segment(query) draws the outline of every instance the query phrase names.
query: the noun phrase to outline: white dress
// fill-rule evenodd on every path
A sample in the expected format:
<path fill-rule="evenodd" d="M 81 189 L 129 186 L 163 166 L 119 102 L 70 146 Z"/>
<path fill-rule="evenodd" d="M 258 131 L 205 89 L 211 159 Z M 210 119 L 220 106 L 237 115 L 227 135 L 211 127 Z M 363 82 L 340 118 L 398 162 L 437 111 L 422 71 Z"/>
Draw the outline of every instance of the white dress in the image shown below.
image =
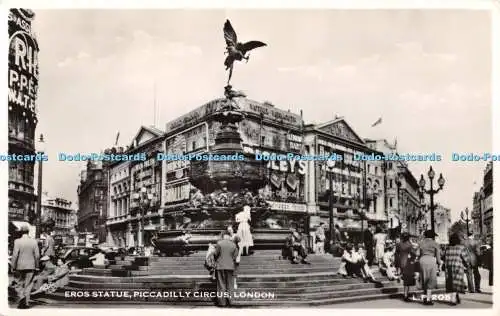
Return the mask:
<path fill-rule="evenodd" d="M 384 252 L 385 252 L 386 234 L 382 233 L 378 233 L 374 235 L 375 247 L 375 257 L 378 263 L 380 264 L 383 260 Z"/>
<path fill-rule="evenodd" d="M 237 231 L 237 235 L 239 236 L 241 240 L 239 244 L 240 249 L 245 248 L 251 247 L 254 245 L 249 223 L 250 219 L 251 221 L 250 208 L 248 207 L 244 207 L 244 210 L 236 215 L 235 220 L 239 223 Z"/>

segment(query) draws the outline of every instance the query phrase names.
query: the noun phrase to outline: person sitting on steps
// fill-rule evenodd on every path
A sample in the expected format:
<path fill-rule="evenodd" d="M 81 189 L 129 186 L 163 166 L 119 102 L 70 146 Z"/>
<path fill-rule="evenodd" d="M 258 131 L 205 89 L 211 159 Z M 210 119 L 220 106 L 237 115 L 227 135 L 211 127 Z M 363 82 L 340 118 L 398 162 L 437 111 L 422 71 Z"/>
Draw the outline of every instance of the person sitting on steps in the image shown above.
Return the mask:
<path fill-rule="evenodd" d="M 296 231 L 295 227 L 290 229 L 291 234 L 287 237 L 282 253 L 283 259 L 290 259 L 292 264 L 299 264 L 299 256 L 300 258 L 300 262 L 304 264 L 310 264 L 307 260 L 306 262 L 307 252 L 305 247 L 303 244 L 303 240 L 301 234 Z"/>

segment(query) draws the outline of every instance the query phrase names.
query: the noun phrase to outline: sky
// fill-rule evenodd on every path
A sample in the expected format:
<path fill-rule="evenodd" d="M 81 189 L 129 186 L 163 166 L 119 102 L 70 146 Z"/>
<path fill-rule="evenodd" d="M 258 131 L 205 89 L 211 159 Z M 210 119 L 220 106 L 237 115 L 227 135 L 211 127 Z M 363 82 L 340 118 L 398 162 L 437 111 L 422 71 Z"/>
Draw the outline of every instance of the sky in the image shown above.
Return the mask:
<path fill-rule="evenodd" d="M 248 64 L 236 64 L 232 84 L 236 89 L 245 91 L 249 98 L 260 101 L 270 101 L 278 107 L 297 113 L 302 109 L 307 123 L 321 123 L 342 115 L 360 137 L 396 139 L 400 153 L 440 153 L 444 161 L 433 163 L 433 168 L 447 179 L 444 190 L 436 196 L 436 201 L 452 209 L 452 219 L 456 220 L 461 210 L 472 207 L 472 194 L 481 187 L 485 162 L 451 162 L 451 152 L 482 153 L 492 151 L 491 86 L 491 45 L 490 14 L 486 11 L 445 10 L 131 10 L 37 10 L 33 26 L 40 45 L 39 122 L 37 133 L 44 133 L 49 161 L 44 164 L 43 192 L 77 201 L 77 188 L 83 163 L 57 162 L 58 152 L 81 153 L 98 152 L 113 145 L 120 131 L 119 145 L 128 146 L 141 126 L 154 124 L 154 103 L 158 103 L 157 126 L 163 130 L 167 122 L 223 94 L 226 77 L 223 64 L 225 44 L 221 27 L 228 17 L 242 41 L 261 40 L 269 45 L 251 52 Z M 409 165 L 417 179 L 429 169 L 429 162 L 416 162 Z M 370 127 L 381 116 L 382 124 Z"/>

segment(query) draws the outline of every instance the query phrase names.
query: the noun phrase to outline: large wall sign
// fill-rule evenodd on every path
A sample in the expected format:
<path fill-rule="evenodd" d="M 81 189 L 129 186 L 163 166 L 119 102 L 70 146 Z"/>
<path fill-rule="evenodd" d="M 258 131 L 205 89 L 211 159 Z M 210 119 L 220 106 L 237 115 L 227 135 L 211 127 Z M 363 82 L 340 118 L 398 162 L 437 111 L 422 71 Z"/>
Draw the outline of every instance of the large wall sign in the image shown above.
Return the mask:
<path fill-rule="evenodd" d="M 36 112 L 36 103 L 38 88 L 39 71 L 38 60 L 38 44 L 31 30 L 31 20 L 33 13 L 20 9 L 11 9 L 8 18 L 9 40 L 9 58 L 8 85 L 9 86 L 8 97 L 9 106 L 16 105 L 32 112 Z"/>
<path fill-rule="evenodd" d="M 300 115 L 295 114 L 287 111 L 281 110 L 268 103 L 260 103 L 252 100 L 244 99 L 239 104 L 244 112 L 256 114 L 262 117 L 263 120 L 271 120 L 280 123 L 288 124 L 293 125 L 299 128 L 301 127 L 303 121 Z"/>
<path fill-rule="evenodd" d="M 264 121 L 271 121 L 282 125 L 287 124 L 292 126 L 296 129 L 301 129 L 303 122 L 301 116 L 293 113 L 275 108 L 273 105 L 262 103 L 247 99 L 242 99 L 237 102 L 242 112 L 257 115 Z M 165 131 L 168 133 L 176 130 L 180 128 L 187 128 L 203 121 L 207 117 L 217 111 L 225 100 L 223 99 L 215 99 L 176 119 L 167 123 Z"/>
<path fill-rule="evenodd" d="M 167 133 L 171 132 L 182 127 L 187 128 L 199 122 L 204 118 L 213 113 L 218 109 L 221 104 L 222 100 L 221 99 L 217 99 L 207 103 L 200 107 L 172 121 L 167 123 L 165 131 Z"/>

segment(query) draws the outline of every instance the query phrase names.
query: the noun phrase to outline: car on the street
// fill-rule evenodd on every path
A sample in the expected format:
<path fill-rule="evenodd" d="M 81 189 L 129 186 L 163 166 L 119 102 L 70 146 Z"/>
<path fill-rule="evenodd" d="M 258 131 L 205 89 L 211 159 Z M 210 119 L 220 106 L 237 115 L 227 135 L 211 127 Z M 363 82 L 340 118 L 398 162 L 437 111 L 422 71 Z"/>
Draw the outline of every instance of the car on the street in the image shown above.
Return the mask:
<path fill-rule="evenodd" d="M 101 251 L 97 248 L 80 246 L 73 246 L 71 247 L 67 247 L 66 250 L 62 256 L 60 256 L 68 265 L 69 268 L 73 270 L 76 269 L 80 269 L 92 267 L 93 265 L 89 258 Z"/>
<path fill-rule="evenodd" d="M 491 246 L 487 244 L 484 244 L 480 246 L 480 252 L 483 253 L 490 249 L 491 247 Z"/>

